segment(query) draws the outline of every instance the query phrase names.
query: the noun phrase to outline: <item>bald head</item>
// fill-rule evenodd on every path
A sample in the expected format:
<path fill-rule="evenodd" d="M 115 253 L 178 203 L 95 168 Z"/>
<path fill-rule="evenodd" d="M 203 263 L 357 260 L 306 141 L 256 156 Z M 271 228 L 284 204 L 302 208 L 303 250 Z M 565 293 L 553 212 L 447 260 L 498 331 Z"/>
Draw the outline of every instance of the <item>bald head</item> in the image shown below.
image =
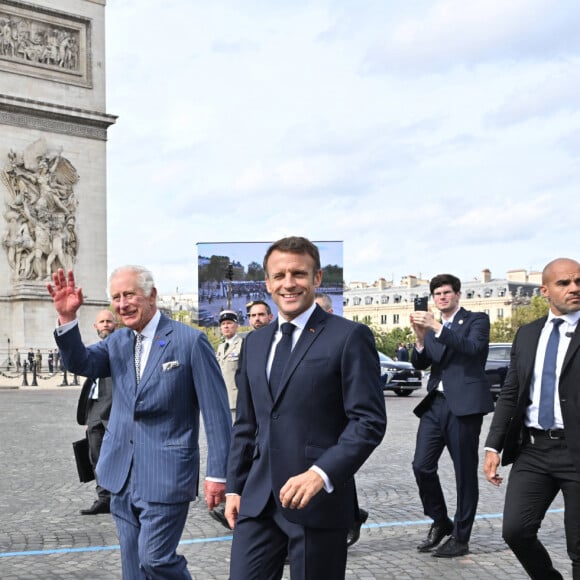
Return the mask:
<path fill-rule="evenodd" d="M 114 316 L 112 312 L 108 309 L 104 309 L 99 312 L 96 317 L 95 321 L 94 326 L 100 339 L 104 339 L 116 329 L 116 321 Z"/>
<path fill-rule="evenodd" d="M 580 311 L 580 264 L 576 260 L 565 258 L 559 258 L 552 261 L 546 265 L 542 273 L 542 283 L 541 290 L 542 294 L 547 300 L 553 313 L 558 316 L 574 312 Z"/>

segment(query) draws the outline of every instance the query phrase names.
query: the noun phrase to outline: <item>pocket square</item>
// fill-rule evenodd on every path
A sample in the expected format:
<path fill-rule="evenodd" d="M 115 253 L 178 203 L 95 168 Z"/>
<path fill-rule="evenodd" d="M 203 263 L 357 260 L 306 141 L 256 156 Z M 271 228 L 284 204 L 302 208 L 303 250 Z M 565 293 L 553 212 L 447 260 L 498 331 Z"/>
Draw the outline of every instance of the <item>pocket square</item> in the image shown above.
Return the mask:
<path fill-rule="evenodd" d="M 162 369 L 164 372 L 180 366 L 180 365 L 179 361 L 167 361 L 169 362 L 162 363 Z"/>

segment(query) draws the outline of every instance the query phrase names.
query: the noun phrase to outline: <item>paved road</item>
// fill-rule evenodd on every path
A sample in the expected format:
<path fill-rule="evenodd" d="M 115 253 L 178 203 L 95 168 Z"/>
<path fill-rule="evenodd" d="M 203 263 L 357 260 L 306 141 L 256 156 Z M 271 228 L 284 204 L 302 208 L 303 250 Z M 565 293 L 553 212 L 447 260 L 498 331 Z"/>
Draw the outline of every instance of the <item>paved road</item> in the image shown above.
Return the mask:
<path fill-rule="evenodd" d="M 120 579 L 120 559 L 115 528 L 110 515 L 80 516 L 79 509 L 90 506 L 95 497 L 93 484 L 78 484 L 70 442 L 83 436 L 83 429 L 75 424 L 75 413 L 79 387 L 48 388 L 48 380 L 41 387 L 9 390 L 0 387 L 0 579 L 5 580 L 56 579 L 111 580 Z M 360 580 L 437 578 L 450 579 L 520 579 L 526 576 L 501 539 L 501 514 L 504 491 L 495 489 L 481 478 L 481 500 L 472 538 L 470 555 L 459 559 L 443 560 L 417 553 L 415 546 L 423 539 L 429 524 L 422 513 L 410 465 L 417 423 L 411 411 L 424 391 L 407 398 L 400 398 L 390 394 L 385 397 L 389 422 L 386 439 L 357 477 L 361 505 L 371 513 L 357 545 L 349 553 L 347 578 Z M 210 518 L 201 502 L 192 504 L 180 551 L 188 558 L 190 572 L 196 580 L 225 580 L 228 576 L 228 562 L 231 536 Z M 560 570 L 570 579 L 570 567 L 565 548 L 561 499 L 557 498 L 544 523 L 542 536 Z M 443 457 L 441 473 L 450 502 L 454 502 L 454 483 L 448 457 Z M 487 433 L 488 417 L 483 428 Z"/>

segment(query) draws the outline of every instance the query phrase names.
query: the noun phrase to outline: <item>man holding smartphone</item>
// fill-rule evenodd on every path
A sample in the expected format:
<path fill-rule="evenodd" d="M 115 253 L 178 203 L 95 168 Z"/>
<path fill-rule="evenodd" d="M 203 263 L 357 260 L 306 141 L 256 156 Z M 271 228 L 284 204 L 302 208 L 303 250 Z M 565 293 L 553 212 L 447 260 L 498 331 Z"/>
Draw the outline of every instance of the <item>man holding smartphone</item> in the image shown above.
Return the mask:
<path fill-rule="evenodd" d="M 414 410 L 420 420 L 413 463 L 413 468 L 425 514 L 434 520 L 426 538 L 418 547 L 419 552 L 429 552 L 434 549 L 433 556 L 448 558 L 466 555 L 469 550 L 469 541 L 478 503 L 478 454 L 479 438 L 484 415 L 492 411 L 494 406 L 484 369 L 488 351 L 490 323 L 487 315 L 468 311 L 459 306 L 461 281 L 451 274 L 441 274 L 430 280 L 430 290 L 435 306 L 441 314 L 441 322 L 429 310 L 416 310 L 409 318 L 417 339 L 411 358 L 412 365 L 420 371 L 432 367 L 427 387 L 428 394 Z M 457 506 L 454 520 L 450 520 L 437 471 L 439 458 L 446 446 L 453 461 L 457 491 Z M 424 301 L 419 301 L 417 307 L 425 307 Z M 450 536 L 444 544 L 438 546 L 446 536 Z"/>

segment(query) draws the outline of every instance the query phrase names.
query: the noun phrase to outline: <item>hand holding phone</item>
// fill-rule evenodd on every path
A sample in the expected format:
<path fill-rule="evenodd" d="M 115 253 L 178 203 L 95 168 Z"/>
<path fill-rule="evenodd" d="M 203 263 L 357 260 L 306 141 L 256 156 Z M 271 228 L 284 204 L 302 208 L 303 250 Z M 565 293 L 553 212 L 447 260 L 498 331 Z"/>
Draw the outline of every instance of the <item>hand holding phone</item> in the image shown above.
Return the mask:
<path fill-rule="evenodd" d="M 427 295 L 422 297 L 416 297 L 414 300 L 414 310 L 417 311 L 427 311 L 428 309 L 428 299 Z"/>

